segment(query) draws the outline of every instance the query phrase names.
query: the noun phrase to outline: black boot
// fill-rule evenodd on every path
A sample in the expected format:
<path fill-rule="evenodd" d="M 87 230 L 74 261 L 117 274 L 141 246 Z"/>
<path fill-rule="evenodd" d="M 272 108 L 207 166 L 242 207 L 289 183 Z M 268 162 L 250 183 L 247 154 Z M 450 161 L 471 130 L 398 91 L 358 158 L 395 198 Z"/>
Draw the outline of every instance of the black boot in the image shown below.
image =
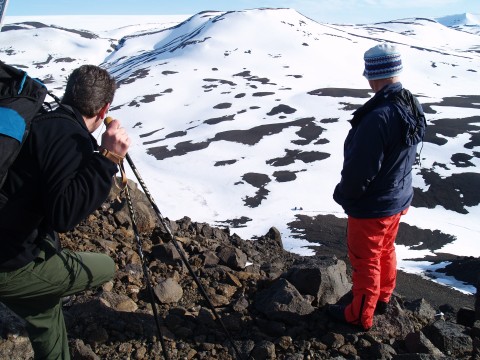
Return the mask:
<path fill-rule="evenodd" d="M 378 301 L 376 305 L 375 312 L 375 314 L 380 315 L 384 315 L 387 311 L 388 306 L 388 302 L 380 301 Z"/>
<path fill-rule="evenodd" d="M 336 320 L 343 322 L 346 322 L 345 314 L 345 306 L 341 305 L 334 304 L 330 304 L 327 308 L 327 311 L 330 316 Z"/>

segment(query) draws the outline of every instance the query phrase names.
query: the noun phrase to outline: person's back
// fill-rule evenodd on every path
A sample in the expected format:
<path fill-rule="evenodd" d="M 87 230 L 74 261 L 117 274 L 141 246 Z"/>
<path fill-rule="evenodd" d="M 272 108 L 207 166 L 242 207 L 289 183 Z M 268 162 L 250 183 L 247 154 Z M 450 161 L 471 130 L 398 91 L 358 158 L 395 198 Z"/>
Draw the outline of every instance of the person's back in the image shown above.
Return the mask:
<path fill-rule="evenodd" d="M 130 141 L 125 131 L 115 119 L 102 136 L 102 145 L 107 151 L 100 153 L 95 140 L 90 134 L 101 125 L 113 98 L 116 87 L 114 79 L 104 70 L 96 66 L 84 65 L 70 74 L 61 106 L 53 112 L 34 119 L 30 132 L 0 191 L 0 236 L 2 240 L 3 250 L 0 254 L 0 300 L 26 320 L 29 336 L 37 359 L 70 359 L 68 345 L 61 307 L 61 298 L 100 285 L 113 277 L 115 266 L 111 258 L 105 255 L 89 253 L 76 253 L 61 249 L 56 231 L 63 232 L 71 229 L 102 204 L 108 195 L 112 185 L 112 179 L 117 170 L 117 163 L 101 154 L 115 153 L 119 159 L 126 155 Z"/>
<path fill-rule="evenodd" d="M 372 218 L 392 215 L 405 209 L 411 202 L 413 195 L 411 170 L 416 158 L 417 146 L 420 140 L 416 140 L 415 144 L 407 144 L 412 141 L 409 137 L 418 120 L 416 113 L 413 109 L 419 105 L 407 96 L 409 103 L 403 104 L 405 95 L 409 91 L 403 88 L 401 83 L 395 80 L 381 88 L 373 98 L 355 112 L 352 121 L 352 128 L 345 141 L 345 157 L 350 163 L 343 168 L 341 182 L 334 191 L 334 199 L 344 207 L 347 214 L 357 217 Z"/>

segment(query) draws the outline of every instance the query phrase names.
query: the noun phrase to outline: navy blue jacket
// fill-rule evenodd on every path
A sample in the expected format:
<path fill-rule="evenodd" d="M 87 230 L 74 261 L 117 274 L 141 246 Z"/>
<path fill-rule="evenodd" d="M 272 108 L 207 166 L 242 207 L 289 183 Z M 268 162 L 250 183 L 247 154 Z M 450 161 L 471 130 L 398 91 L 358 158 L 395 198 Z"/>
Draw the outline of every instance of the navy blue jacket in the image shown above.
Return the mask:
<path fill-rule="evenodd" d="M 10 169 L 6 180 L 0 191 L 0 237 L 1 241 L 0 262 L 0 270 L 11 270 L 20 268 L 34 259 L 40 251 L 38 244 L 39 239 L 47 235 L 56 239 L 56 232 L 63 232 L 71 229 L 101 205 L 107 197 L 112 185 L 112 176 L 117 172 L 117 165 L 95 151 L 97 147 L 96 141 L 89 132 L 81 115 L 73 109 L 74 115 L 61 107 L 50 114 L 34 119 L 30 132 L 17 158 Z"/>
<path fill-rule="evenodd" d="M 340 183 L 336 186 L 333 196 L 335 201 L 340 204 L 348 215 L 357 218 L 376 218 L 394 215 L 409 207 L 413 196 L 412 179 L 411 171 L 416 157 L 417 144 L 422 141 L 426 127 L 425 118 L 421 106 L 409 91 L 403 88 L 400 81 L 386 86 L 375 94 L 375 96 L 354 112 L 351 122 L 352 127 L 348 134 L 344 144 L 344 159 Z"/>

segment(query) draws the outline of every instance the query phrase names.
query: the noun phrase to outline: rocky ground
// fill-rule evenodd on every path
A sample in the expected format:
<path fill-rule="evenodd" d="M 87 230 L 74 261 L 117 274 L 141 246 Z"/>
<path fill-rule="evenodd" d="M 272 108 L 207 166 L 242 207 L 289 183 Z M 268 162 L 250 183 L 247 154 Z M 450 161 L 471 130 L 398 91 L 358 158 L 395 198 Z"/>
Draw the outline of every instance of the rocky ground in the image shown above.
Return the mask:
<path fill-rule="evenodd" d="M 464 257 L 441 253 L 437 250 L 454 239 L 439 232 L 433 232 L 429 230 L 421 230 L 401 222 L 396 244 L 419 248 L 426 248 L 435 251 L 435 257 L 415 259 L 419 261 L 429 260 L 433 262 L 451 262 L 443 269 L 438 271 L 454 277 L 459 281 L 475 285 L 480 272 L 480 258 Z M 346 220 L 332 215 L 319 215 L 312 217 L 304 215 L 297 215 L 296 220 L 288 225 L 303 238 L 315 243 L 316 238 L 319 246 L 313 247 L 317 254 L 335 256 L 349 264 L 346 242 Z M 432 281 L 427 281 L 416 275 L 398 271 L 396 291 L 406 299 L 413 300 L 420 298 L 424 298 L 432 305 L 437 308 L 446 303 L 452 304 L 456 312 L 462 307 L 473 306 L 474 296 L 464 294 L 445 286 L 440 285 Z"/>
<path fill-rule="evenodd" d="M 140 241 L 157 308 L 161 338 L 157 329 L 140 257 L 125 201 L 118 199 L 115 191 L 103 206 L 72 231 L 62 235 L 63 246 L 77 251 L 93 251 L 108 253 L 117 263 L 117 272 L 113 280 L 102 287 L 65 299 L 64 310 L 73 359 L 83 360 L 110 359 L 318 359 L 480 359 L 480 309 L 475 309 L 475 299 L 412 275 L 400 273 L 397 290 L 385 315 L 376 315 L 373 328 L 366 332 L 334 320 L 326 313 L 325 304 L 348 301 L 350 271 L 341 242 L 319 247 L 315 257 L 303 257 L 284 251 L 280 234 L 273 228 L 265 235 L 253 241 L 241 239 L 227 229 L 216 228 L 184 218 L 174 222 L 168 221 L 176 241 L 171 240 L 142 193 L 134 189 L 131 193 L 136 212 Z M 0 305 L 0 359 L 33 359 L 33 354 L 21 320 Z M 341 228 L 332 217 L 330 222 L 324 220 L 315 227 L 325 235 Z M 457 261 L 448 271 L 462 271 L 461 262 Z M 470 270 L 473 261 L 467 261 Z"/>

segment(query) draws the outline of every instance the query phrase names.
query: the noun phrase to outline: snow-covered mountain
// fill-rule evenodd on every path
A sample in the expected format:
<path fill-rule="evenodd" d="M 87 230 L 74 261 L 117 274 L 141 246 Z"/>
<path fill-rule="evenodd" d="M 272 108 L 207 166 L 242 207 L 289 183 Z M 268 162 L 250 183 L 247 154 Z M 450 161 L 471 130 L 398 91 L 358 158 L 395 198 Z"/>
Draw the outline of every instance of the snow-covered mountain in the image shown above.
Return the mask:
<path fill-rule="evenodd" d="M 227 226 L 245 239 L 265 234 L 272 225 L 281 231 L 285 248 L 303 254 L 313 253 L 307 246 L 322 244 L 321 237 L 313 237 L 294 223 L 299 217 L 315 220 L 324 216 L 346 217 L 332 198 L 332 192 L 340 177 L 343 141 L 348 131 L 352 112 L 373 95 L 362 75 L 364 51 L 382 40 L 395 43 L 403 54 L 402 84 L 417 95 L 427 114 L 429 128 L 421 153 L 421 162 L 414 170 L 415 199 L 408 215 L 403 218 L 412 236 L 396 245 L 402 270 L 421 273 L 444 267 L 446 263 L 432 265 L 432 258 L 441 253 L 465 256 L 479 256 L 480 183 L 480 96 L 477 89 L 480 79 L 478 16 L 468 15 L 437 19 L 414 18 L 364 25 L 335 25 L 315 22 L 291 9 L 255 9 L 229 12 L 203 12 L 186 19 L 175 17 L 61 17 L 24 18 L 8 17 L 0 35 L 0 59 L 27 70 L 30 75 L 40 78 L 60 97 L 70 71 L 84 63 L 101 64 L 115 76 L 120 85 L 110 114 L 121 120 L 133 139 L 130 154 L 165 216 L 174 219 L 189 215 L 195 221 Z M 442 276 L 438 281 L 446 283 L 452 280 Z M 472 286 L 462 289 L 474 293 Z"/>
<path fill-rule="evenodd" d="M 443 25 L 449 27 L 454 28 L 457 30 L 468 32 L 475 34 L 480 34 L 480 15 L 476 15 L 468 13 L 463 14 L 451 15 L 435 19 Z"/>

